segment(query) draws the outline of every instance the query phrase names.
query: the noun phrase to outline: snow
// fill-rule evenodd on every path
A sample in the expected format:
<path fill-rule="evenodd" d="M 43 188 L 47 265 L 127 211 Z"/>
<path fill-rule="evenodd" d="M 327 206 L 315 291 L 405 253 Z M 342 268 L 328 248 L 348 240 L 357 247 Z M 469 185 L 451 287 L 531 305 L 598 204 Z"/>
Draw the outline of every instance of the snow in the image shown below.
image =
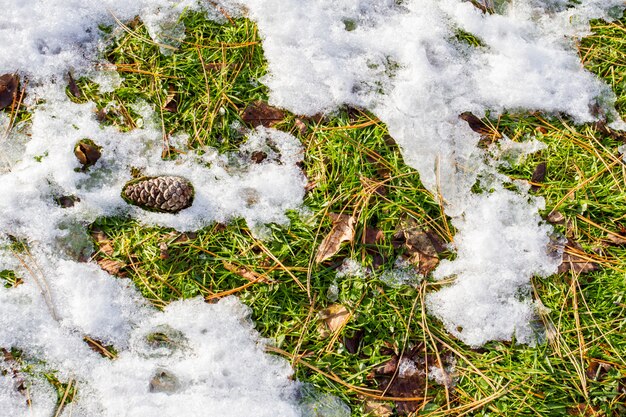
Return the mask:
<path fill-rule="evenodd" d="M 576 6 L 566 1 L 510 1 L 503 4 L 501 13 L 484 14 L 468 2 L 457 0 L 385 1 L 363 0 L 328 1 L 314 0 L 304 4 L 296 0 L 248 0 L 250 16 L 258 22 L 270 71 L 263 81 L 271 90 L 271 102 L 297 113 L 312 114 L 332 111 L 343 104 L 368 108 L 382 120 L 402 150 L 405 162 L 417 170 L 425 187 L 445 203 L 445 211 L 457 229 L 454 246 L 459 256 L 453 261 L 443 262 L 433 275 L 438 279 L 456 278 L 453 284 L 427 296 L 428 311 L 440 318 L 450 332 L 468 344 L 478 346 L 490 340 L 511 340 L 532 344 L 537 340 L 529 322 L 535 311 L 527 291 L 531 275 L 546 276 L 556 272 L 557 262 L 546 251 L 550 229 L 537 214 L 544 202 L 527 196 L 524 187 L 509 191 L 502 185 L 510 180 L 496 171 L 499 164 L 475 146 L 481 138 L 457 117 L 468 110 L 481 117 L 488 109 L 493 116 L 505 111 L 537 111 L 567 113 L 577 123 L 597 120 L 590 109 L 599 104 L 616 129 L 624 126 L 613 106 L 615 98 L 609 87 L 583 68 L 575 49 L 575 41 L 589 32 L 590 18 L 610 19 L 622 14 L 624 3 L 616 0 L 594 0 Z M 454 39 L 457 29 L 476 35 L 485 46 L 474 48 Z M 538 148 L 534 141 L 512 148 L 519 156 Z M 485 192 L 475 194 L 470 191 L 478 179 Z"/>
<path fill-rule="evenodd" d="M 285 211 L 300 209 L 306 180 L 297 165 L 304 150 L 293 136 L 271 129 L 253 129 L 239 151 L 224 155 L 208 147 L 167 162 L 161 159 L 162 133 L 147 102 L 133 105 L 142 118 L 139 129 L 124 133 L 96 123 L 93 103 L 73 104 L 65 96 L 62 78 L 69 72 L 93 77 L 103 91 L 111 91 L 125 81 L 97 57 L 103 42 L 122 31 L 116 23 L 140 16 L 163 53 L 172 53 L 185 30 L 178 18 L 183 10 L 203 10 L 209 18 L 225 21 L 224 13 L 235 16 L 245 13 L 258 23 L 270 72 L 262 81 L 270 88 L 272 103 L 299 114 L 331 113 L 344 104 L 368 108 L 382 120 L 402 150 L 405 162 L 419 171 L 423 184 L 444 203 L 455 229 L 456 260 L 442 262 L 434 274 L 435 279 L 454 279 L 454 283 L 428 295 L 427 305 L 452 334 L 473 347 L 494 339 L 533 343 L 536 338 L 529 323 L 535 312 L 529 293 L 529 278 L 554 274 L 558 261 L 547 251 L 550 229 L 537 214 L 544 202 L 528 195 L 525 186 L 504 187 L 511 180 L 497 172 L 499 151 L 488 154 L 476 147 L 479 137 L 457 116 L 464 112 L 544 111 L 566 113 L 577 123 L 597 120 L 590 109 L 599 106 L 614 128 L 622 127 L 610 88 L 584 69 L 576 55 L 575 40 L 588 33 L 589 18 L 616 18 L 624 9 L 622 0 L 590 0 L 574 6 L 568 1 L 510 0 L 497 14 L 484 14 L 464 0 L 233 0 L 214 2 L 153 0 L 119 2 L 108 0 L 4 0 L 0 26 L 0 73 L 18 72 L 30 80 L 26 102 L 33 112 L 32 125 L 17 126 L 5 136 L 10 120 L 0 112 L 0 270 L 14 270 L 25 282 L 14 288 L 0 287 L 0 347 L 22 349 L 27 361 L 38 361 L 46 371 L 56 371 L 60 382 L 76 381 L 79 392 L 62 416 L 102 416 L 205 415 L 209 409 L 216 415 L 297 416 L 320 407 L 300 408 L 288 363 L 262 352 L 263 342 L 253 328 L 246 308 L 232 297 L 211 305 L 197 299 L 175 302 L 161 312 L 147 305 L 128 280 L 112 278 L 93 264 L 73 261 L 90 250 L 84 227 L 100 216 L 129 215 L 144 224 L 191 230 L 241 217 L 261 237 L 266 223 L 288 224 Z M 191 180 L 196 192 L 193 206 L 177 214 L 149 213 L 123 202 L 119 191 L 131 177 L 131 167 L 139 168 L 144 176 L 179 175 Z M 0 374 L 0 406 L 7 415 L 50 416 L 57 400 L 49 384 L 26 375 L 32 407 L 16 392 L 17 380 Z M 86 137 L 102 147 L 102 157 L 90 168 L 82 171 L 73 151 L 75 144 Z M 114 362 L 100 356 L 83 342 L 85 335 L 115 347 L 119 356 Z M 534 140 L 514 145 L 505 139 L 501 151 L 514 158 L 539 148 Z M 17 255 L 8 250 L 8 235 L 30 242 L 30 254 Z M 474 48 L 455 39 L 457 29 L 475 34 L 485 46 Z M 156 347 L 147 342 L 154 331 L 167 333 L 177 343 Z M 81 199 L 73 207 L 63 208 L 54 199 L 71 195 Z M 258 165 L 249 161 L 252 151 L 264 150 L 269 157 Z M 111 35 L 101 33 L 100 24 L 116 27 Z M 187 140 L 182 132 L 171 138 L 179 146 Z M 484 189 L 479 194 L 470 192 L 477 180 Z M 341 415 L 350 413 L 343 406 L 332 407 Z"/>

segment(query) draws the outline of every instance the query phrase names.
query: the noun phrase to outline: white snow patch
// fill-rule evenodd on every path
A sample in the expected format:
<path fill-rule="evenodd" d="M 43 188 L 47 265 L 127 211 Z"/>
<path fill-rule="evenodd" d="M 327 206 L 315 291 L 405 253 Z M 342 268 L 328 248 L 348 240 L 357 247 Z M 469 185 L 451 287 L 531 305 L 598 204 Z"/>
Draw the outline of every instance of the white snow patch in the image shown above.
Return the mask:
<path fill-rule="evenodd" d="M 32 257 L 23 264 L 0 252 L 1 269 L 16 270 L 25 282 L 16 288 L 0 288 L 0 347 L 17 347 L 58 371 L 62 380 L 76 379 L 80 393 L 64 415 L 115 416 L 198 415 L 214 408 L 221 415 L 299 415 L 287 364 L 264 354 L 243 306 L 231 299 L 210 306 L 198 300 L 176 303 L 161 313 L 147 307 L 127 281 L 113 279 L 91 265 L 60 259 L 58 247 L 75 254 L 82 246 L 72 247 L 84 225 L 103 215 L 126 214 L 148 223 L 188 230 L 241 216 L 254 228 L 269 222 L 286 224 L 285 210 L 299 208 L 305 180 L 297 166 L 302 150 L 294 137 L 266 128 L 252 132 L 238 154 L 222 155 L 207 147 L 202 154 L 184 154 L 175 161 L 161 161 L 161 132 L 151 121 L 151 110 L 143 105 L 143 128 L 124 134 L 95 122 L 93 103 L 75 105 L 65 98 L 60 78 L 71 70 L 78 76 L 92 74 L 99 62 L 100 24 L 113 25 L 140 15 L 165 52 L 175 47 L 183 30 L 177 16 L 184 10 L 205 10 L 211 18 L 223 19 L 222 11 L 235 16 L 245 7 L 259 26 L 270 71 L 263 81 L 269 86 L 273 103 L 297 113 L 313 114 L 349 104 L 368 108 L 384 121 L 402 149 L 405 161 L 418 170 L 425 187 L 441 196 L 458 232 L 455 238 L 457 259 L 440 263 L 436 278 L 457 278 L 454 284 L 428 296 L 428 309 L 443 320 L 448 330 L 469 344 L 478 345 L 493 339 L 531 342 L 535 339 L 528 323 L 534 311 L 527 294 L 530 275 L 548 275 L 556 270 L 556 263 L 546 250 L 550 228 L 537 215 L 543 201 L 503 187 L 507 180 L 476 146 L 479 137 L 457 118 L 460 113 L 525 109 L 567 113 L 577 122 L 594 121 L 590 106 L 614 102 L 610 89 L 583 68 L 575 52 L 574 41 L 589 32 L 589 18 L 611 18 L 624 9 L 622 0 L 591 0 L 570 8 L 567 1 L 512 0 L 500 14 L 486 15 L 462 0 L 308 0 L 262 0 L 220 1 L 221 12 L 207 2 L 156 0 L 117 2 L 110 0 L 7 0 L 0 23 L 0 73 L 17 71 L 30 77 L 28 104 L 44 99 L 36 108 L 31 129 L 0 141 L 0 232 L 31 241 Z M 139 167 L 145 175 L 180 175 L 188 178 L 196 188 L 195 204 L 177 215 L 148 213 L 122 202 L 120 189 L 130 177 L 130 167 Z M 0 379 L 0 405 L 11 415 L 50 415 L 55 402 L 48 386 L 31 386 L 37 405 L 29 409 L 14 391 L 13 381 L 3 375 Z M 168 347 L 157 347 L 153 355 L 142 341 L 154 329 L 175 328 L 185 355 L 163 353 Z M 79 166 L 73 152 L 75 143 L 86 137 L 103 147 L 103 157 L 85 173 L 75 171 Z M 114 345 L 121 353 L 114 363 L 100 357 L 82 341 L 85 334 Z M 475 49 L 453 40 L 457 28 L 476 34 L 486 46 Z M 269 157 L 261 164 L 248 164 L 246 153 L 264 149 Z M 67 194 L 81 198 L 74 207 L 63 209 L 53 200 Z M 96 76 L 104 92 L 119 85 L 119 78 Z M 602 108 L 618 128 L 621 122 L 610 104 Z M 487 191 L 474 195 L 469 191 L 478 179 Z M 150 382 L 157 375 L 161 380 L 155 392 L 150 392 Z M 136 407 L 120 409 L 118 404 L 132 404 Z M 38 265 L 31 272 L 23 265 Z"/>
<path fill-rule="evenodd" d="M 46 369 L 54 371 L 61 382 L 75 380 L 78 393 L 63 415 L 81 416 L 176 416 L 180 415 L 201 416 L 209 410 L 223 416 L 300 416 L 299 406 L 295 397 L 298 385 L 290 379 L 292 371 L 287 361 L 264 353 L 263 344 L 249 319 L 249 309 L 233 298 L 224 299 L 215 304 L 207 304 L 200 298 L 172 303 L 162 313 L 148 306 L 127 279 L 114 279 L 94 265 L 54 259 L 49 253 L 34 251 L 23 267 L 5 252 L 0 269 L 12 268 L 25 282 L 14 288 L 0 287 L 0 347 L 20 349 L 24 357 L 44 361 Z M 2 377 L 0 381 L 0 401 L 11 416 L 52 415 L 57 401 L 49 401 L 51 386 L 36 382 L 28 387 L 33 403 L 33 408 L 27 406 L 25 398 L 16 392 L 11 379 Z M 114 347 L 119 352 L 116 360 L 105 359 L 90 349 L 83 339 L 85 335 Z"/>
<path fill-rule="evenodd" d="M 556 263 L 546 251 L 548 228 L 536 214 L 543 202 L 526 196 L 524 190 L 510 191 L 501 185 L 511 181 L 497 173 L 494 163 L 476 146 L 480 137 L 457 117 L 468 110 L 481 117 L 489 109 L 492 115 L 509 109 L 568 113 L 577 123 L 597 120 L 590 109 L 599 103 L 615 127 L 625 126 L 613 108 L 614 96 L 609 87 L 583 68 L 575 49 L 576 40 L 589 33 L 590 18 L 612 19 L 621 14 L 625 6 L 622 0 L 592 0 L 576 6 L 566 1 L 513 0 L 504 4 L 499 14 L 484 14 L 469 2 L 460 0 L 381 0 L 314 0 L 303 3 L 298 0 L 247 0 L 250 16 L 258 23 L 270 71 L 263 81 L 271 90 L 271 102 L 297 113 L 312 114 L 331 111 L 344 104 L 370 108 L 385 124 L 402 149 L 405 162 L 418 170 L 423 184 L 445 202 L 445 209 L 458 231 L 454 242 L 459 255 L 453 262 L 444 262 L 435 273 L 436 278 L 457 278 L 454 284 L 428 297 L 429 311 L 442 319 L 448 330 L 470 345 L 480 345 L 489 340 L 510 340 L 514 335 L 518 342 L 533 343 L 536 339 L 528 324 L 534 310 L 525 291 L 532 275 L 546 276 L 556 271 Z M 486 46 L 473 48 L 454 39 L 457 29 L 475 34 Z M 488 192 L 473 195 L 470 190 L 478 179 Z"/>
<path fill-rule="evenodd" d="M 113 127 L 102 127 L 95 119 L 94 103 L 78 104 L 71 103 L 62 91 L 50 89 L 40 93 L 50 100 L 37 108 L 33 116 L 30 140 L 18 162 L 14 162 L 9 172 L 0 176 L 0 181 L 7 192 L 0 193 L 0 230 L 11 235 L 48 244 L 62 240 L 75 225 L 85 225 L 105 215 L 130 215 L 145 224 L 172 227 L 182 231 L 195 230 L 215 222 L 227 222 L 236 217 L 244 218 L 252 229 L 268 223 L 287 224 L 286 210 L 297 210 L 302 202 L 306 180 L 297 164 L 303 157 L 302 147 L 293 136 L 273 129 L 259 128 L 251 132 L 238 153 L 221 154 L 208 146 L 199 152 L 189 151 L 173 161 L 161 160 L 162 134 L 153 121 L 153 111 L 145 102 L 134 109 L 143 114 L 143 127 L 124 134 Z M 123 202 L 120 191 L 131 178 L 131 168 L 139 169 L 145 176 L 176 175 L 187 178 L 195 186 L 194 205 L 176 214 L 149 212 Z M 80 164 L 73 151 L 76 144 L 85 137 L 102 147 L 102 155 L 96 164 L 84 172 L 79 171 Z M 62 208 L 55 200 L 62 196 L 73 196 L 80 199 L 72 208 Z M 254 151 L 264 151 L 268 156 L 262 163 L 254 164 L 249 157 Z M 11 161 L 18 159 L 13 154 Z"/>

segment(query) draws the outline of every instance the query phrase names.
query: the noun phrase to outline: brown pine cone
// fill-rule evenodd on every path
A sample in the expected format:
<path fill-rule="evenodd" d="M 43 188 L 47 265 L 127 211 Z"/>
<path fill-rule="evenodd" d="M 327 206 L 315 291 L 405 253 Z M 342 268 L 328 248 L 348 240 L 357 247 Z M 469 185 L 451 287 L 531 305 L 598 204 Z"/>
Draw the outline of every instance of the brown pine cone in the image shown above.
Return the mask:
<path fill-rule="evenodd" d="M 143 177 L 129 182 L 125 186 L 122 192 L 122 196 L 128 203 L 136 205 L 147 210 L 162 212 L 175 213 L 188 207 L 193 203 L 194 192 L 192 184 L 184 178 L 175 176 L 161 176 L 159 177 Z"/>

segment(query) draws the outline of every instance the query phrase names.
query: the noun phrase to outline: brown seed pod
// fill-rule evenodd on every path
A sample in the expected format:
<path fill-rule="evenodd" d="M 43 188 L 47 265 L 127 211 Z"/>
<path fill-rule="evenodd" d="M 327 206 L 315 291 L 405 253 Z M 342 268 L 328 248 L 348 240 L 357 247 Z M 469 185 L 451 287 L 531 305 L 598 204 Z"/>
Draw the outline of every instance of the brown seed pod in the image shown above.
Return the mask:
<path fill-rule="evenodd" d="M 191 206 L 194 198 L 194 190 L 192 184 L 184 178 L 176 176 L 161 176 L 157 177 L 142 177 L 127 183 L 122 190 L 122 198 L 130 204 L 136 205 L 146 210 L 160 212 L 175 213 Z"/>

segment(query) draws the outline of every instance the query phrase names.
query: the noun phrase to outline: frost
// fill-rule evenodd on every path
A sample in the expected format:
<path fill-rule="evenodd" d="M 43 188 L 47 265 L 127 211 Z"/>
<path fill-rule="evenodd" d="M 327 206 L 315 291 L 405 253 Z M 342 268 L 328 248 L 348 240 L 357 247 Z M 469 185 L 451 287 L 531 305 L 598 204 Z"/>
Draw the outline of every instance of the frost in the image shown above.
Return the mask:
<path fill-rule="evenodd" d="M 354 260 L 349 258 L 345 258 L 340 266 L 337 271 L 336 276 L 338 278 L 364 278 L 370 275 L 371 271 L 358 262 Z"/>
<path fill-rule="evenodd" d="M 394 267 L 392 269 L 384 271 L 380 276 L 380 280 L 384 282 L 388 286 L 396 288 L 405 285 L 417 285 L 423 278 L 415 267 L 407 260 L 399 256 L 394 263 Z"/>

